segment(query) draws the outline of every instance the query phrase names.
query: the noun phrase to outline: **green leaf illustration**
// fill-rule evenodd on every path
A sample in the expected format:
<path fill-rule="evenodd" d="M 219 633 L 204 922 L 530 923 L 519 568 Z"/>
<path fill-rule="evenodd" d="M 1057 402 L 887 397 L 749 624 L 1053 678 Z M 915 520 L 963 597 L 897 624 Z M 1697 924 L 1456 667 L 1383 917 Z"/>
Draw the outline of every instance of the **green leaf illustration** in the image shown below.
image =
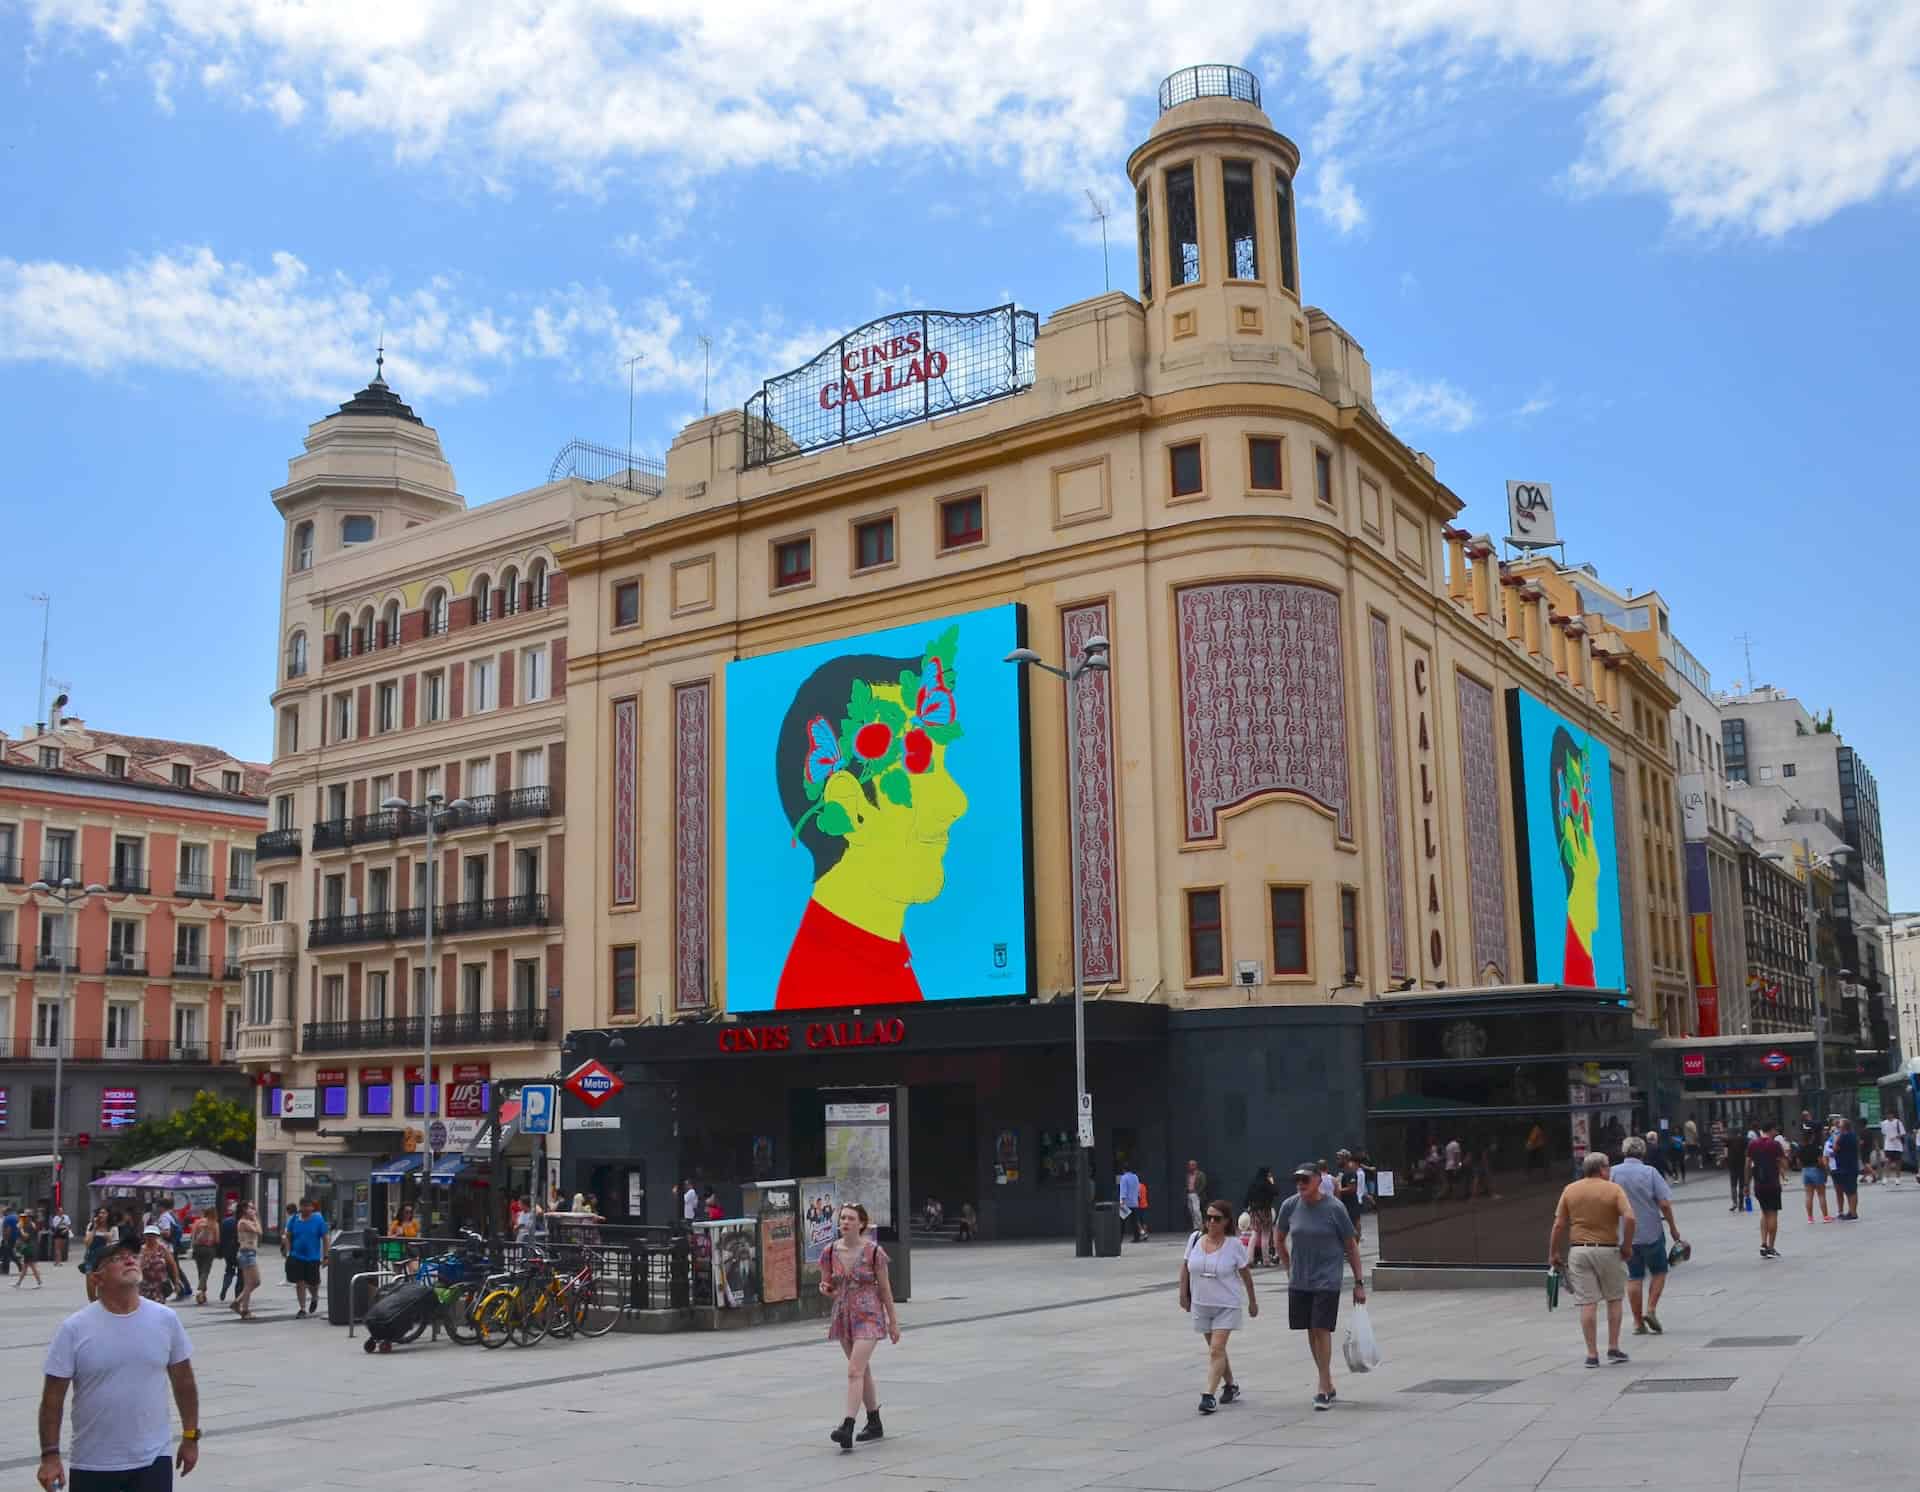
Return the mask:
<path fill-rule="evenodd" d="M 818 826 L 821 832 L 831 835 L 842 836 L 852 833 L 853 824 L 843 805 L 836 802 L 830 802 L 821 809 L 818 818 Z"/>
<path fill-rule="evenodd" d="M 963 728 L 956 722 L 944 724 L 928 724 L 921 727 L 933 742 L 944 746 L 963 736 Z"/>
<path fill-rule="evenodd" d="M 897 734 L 905 728 L 908 718 L 908 711 L 893 700 L 877 697 L 873 702 L 875 718 L 888 725 Z"/>
<path fill-rule="evenodd" d="M 862 724 L 873 718 L 872 710 L 874 701 L 870 684 L 862 679 L 855 679 L 851 686 L 848 710 L 851 718 Z"/>
<path fill-rule="evenodd" d="M 898 681 L 903 699 L 910 709 L 914 706 L 921 686 L 919 673 L 912 669 L 901 670 Z"/>
<path fill-rule="evenodd" d="M 901 806 L 910 806 L 912 797 L 911 783 L 908 775 L 903 768 L 896 766 L 885 772 L 881 777 L 879 783 L 880 790 L 894 803 Z"/>

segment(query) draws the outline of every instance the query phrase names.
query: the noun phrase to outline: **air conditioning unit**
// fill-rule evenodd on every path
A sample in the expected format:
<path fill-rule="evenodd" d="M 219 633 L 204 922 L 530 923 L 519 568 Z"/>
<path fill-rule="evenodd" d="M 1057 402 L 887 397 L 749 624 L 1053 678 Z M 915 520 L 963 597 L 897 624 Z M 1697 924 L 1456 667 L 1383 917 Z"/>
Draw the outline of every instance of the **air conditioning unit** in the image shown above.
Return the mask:
<path fill-rule="evenodd" d="M 1236 961 L 1235 985 L 1248 988 L 1257 987 L 1263 983 L 1262 968 L 1258 961 Z"/>

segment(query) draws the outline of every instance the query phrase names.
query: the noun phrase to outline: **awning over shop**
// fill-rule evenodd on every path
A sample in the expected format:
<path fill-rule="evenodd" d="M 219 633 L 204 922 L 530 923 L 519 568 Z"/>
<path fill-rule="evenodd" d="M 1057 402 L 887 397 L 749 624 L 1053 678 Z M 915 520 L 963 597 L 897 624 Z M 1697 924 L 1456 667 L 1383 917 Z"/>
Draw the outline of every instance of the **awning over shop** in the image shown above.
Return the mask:
<path fill-rule="evenodd" d="M 409 1153 L 384 1163 L 372 1171 L 370 1180 L 375 1183 L 396 1183 L 421 1167 L 423 1157 L 417 1153 Z"/>
<path fill-rule="evenodd" d="M 0 1159 L 0 1170 L 12 1170 L 38 1168 L 44 1167 L 50 1169 L 54 1166 L 55 1162 L 51 1155 L 44 1156 L 25 1156 Z"/>
<path fill-rule="evenodd" d="M 469 1169 L 469 1161 L 465 1155 L 448 1155 L 437 1160 L 431 1175 L 431 1183 L 437 1185 L 449 1185 Z"/>

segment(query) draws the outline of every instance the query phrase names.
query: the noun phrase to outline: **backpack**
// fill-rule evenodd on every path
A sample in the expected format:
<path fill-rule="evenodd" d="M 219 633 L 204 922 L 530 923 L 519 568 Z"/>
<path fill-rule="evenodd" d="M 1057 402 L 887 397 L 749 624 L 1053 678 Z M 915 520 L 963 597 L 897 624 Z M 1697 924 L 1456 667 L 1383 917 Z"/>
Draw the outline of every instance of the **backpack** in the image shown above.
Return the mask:
<path fill-rule="evenodd" d="M 1140 1181 L 1138 1192 L 1137 1209 L 1143 1210 L 1149 1206 L 1149 1191 L 1146 1182 Z"/>

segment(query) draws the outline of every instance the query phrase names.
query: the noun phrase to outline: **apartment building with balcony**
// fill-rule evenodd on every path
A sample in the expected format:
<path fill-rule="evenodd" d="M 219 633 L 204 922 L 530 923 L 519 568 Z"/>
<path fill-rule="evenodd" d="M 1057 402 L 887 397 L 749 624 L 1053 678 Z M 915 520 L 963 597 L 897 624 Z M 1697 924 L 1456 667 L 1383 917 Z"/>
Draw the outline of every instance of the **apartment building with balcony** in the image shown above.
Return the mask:
<path fill-rule="evenodd" d="M 266 910 L 239 946 L 245 977 L 240 1059 L 259 1087 L 264 1200 L 318 1194 L 343 1221 L 381 1223 L 400 1200 L 420 1197 L 416 1151 L 436 1114 L 445 1127 L 427 1200 L 442 1220 L 462 1213 L 463 1163 L 479 1135 L 492 1081 L 547 1075 L 559 1059 L 565 806 L 566 581 L 551 557 L 568 539 L 578 484 L 564 480 L 469 510 L 434 434 L 379 378 L 310 431 L 273 501 L 286 522 L 268 822 L 256 846 Z M 434 1073 L 422 1075 L 430 1021 Z"/>
<path fill-rule="evenodd" d="M 264 766 L 240 760 L 217 747 L 93 729 L 77 718 L 29 726 L 16 738 L 0 732 L 0 1157 L 21 1162 L 53 1151 L 55 1050 L 64 1058 L 60 1126 L 69 1197 L 95 1174 L 110 1128 L 184 1106 L 201 1088 L 240 1098 L 248 1087 L 233 1061 L 240 1026 L 237 946 L 260 917 L 261 893 L 253 856 L 266 817 Z M 39 1200 L 50 1191 L 51 1169 L 21 1164 L 0 1172 L 0 1195 Z"/>

